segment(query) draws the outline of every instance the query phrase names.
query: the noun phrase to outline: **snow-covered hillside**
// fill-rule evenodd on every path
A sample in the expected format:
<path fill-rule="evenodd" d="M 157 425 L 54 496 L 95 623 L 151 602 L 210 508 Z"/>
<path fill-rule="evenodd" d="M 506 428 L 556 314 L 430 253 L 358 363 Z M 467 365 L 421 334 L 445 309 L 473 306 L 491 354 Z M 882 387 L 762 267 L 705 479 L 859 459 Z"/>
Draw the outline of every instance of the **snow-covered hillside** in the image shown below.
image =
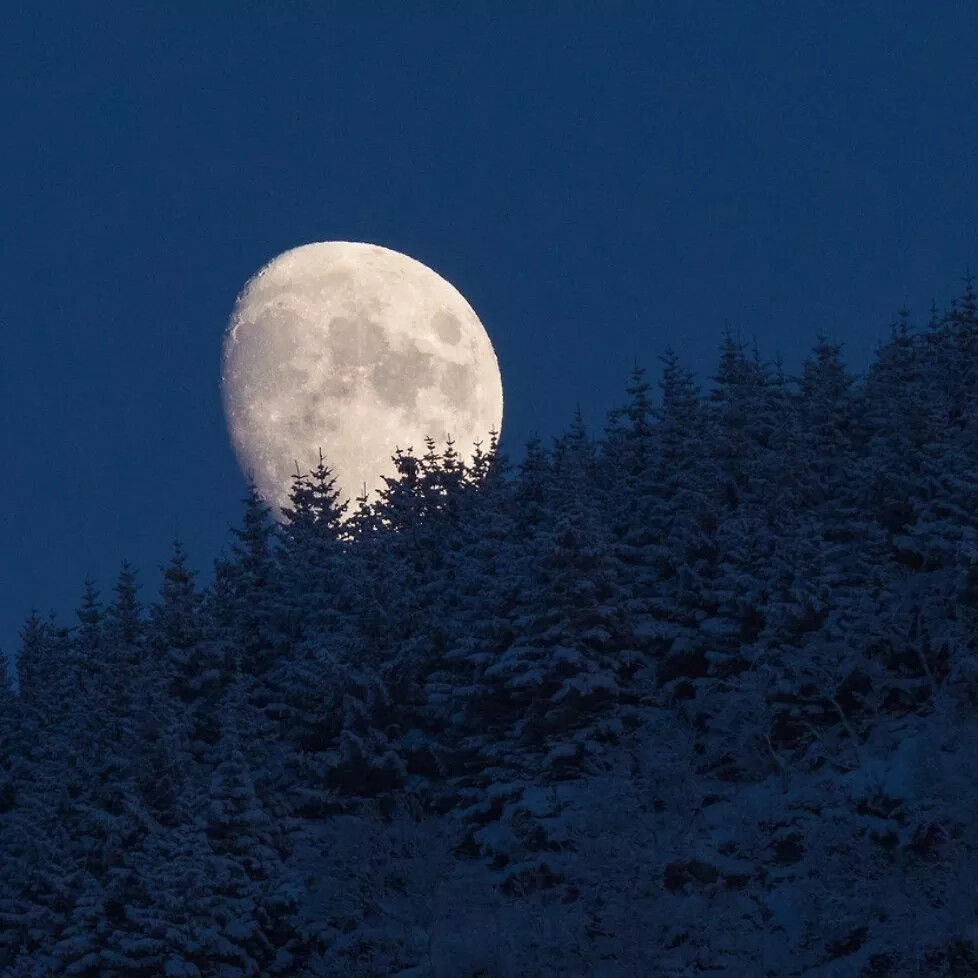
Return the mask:
<path fill-rule="evenodd" d="M 278 528 L 253 490 L 211 587 L 199 588 L 177 543 L 156 596 L 142 601 L 138 573 L 125 564 L 107 602 L 90 580 L 71 626 L 33 613 L 24 624 L 15 685 L 0 683 L 0 974 L 14 976 L 501 978 L 505 976 L 783 976 L 877 978 L 978 975 L 978 715 L 978 317 L 971 282 L 947 314 L 916 334 L 901 320 L 865 378 L 849 377 L 838 349 L 820 338 L 797 379 L 765 365 L 727 333 L 709 393 L 701 393 L 673 354 L 664 355 L 659 398 L 636 367 L 625 402 L 594 437 L 579 416 L 549 449 L 534 438 L 514 465 L 491 442 L 467 468 L 451 444 L 398 453 L 400 475 L 378 503 L 341 504 L 325 463 L 294 482 L 290 518 Z"/>

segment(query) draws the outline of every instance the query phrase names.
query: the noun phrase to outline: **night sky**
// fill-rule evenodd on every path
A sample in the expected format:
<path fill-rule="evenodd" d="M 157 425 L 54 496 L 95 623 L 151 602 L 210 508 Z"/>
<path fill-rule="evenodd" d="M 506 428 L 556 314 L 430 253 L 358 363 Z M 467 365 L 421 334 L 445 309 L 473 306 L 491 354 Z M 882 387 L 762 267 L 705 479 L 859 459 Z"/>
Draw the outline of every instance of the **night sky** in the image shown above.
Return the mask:
<path fill-rule="evenodd" d="M 0 29 L 0 275 L 0 456 L 3 460 L 0 646 L 10 653 L 32 604 L 69 622 L 87 572 L 107 596 L 124 556 L 140 568 L 143 598 L 152 599 L 176 533 L 204 578 L 238 520 L 244 487 L 226 432 L 218 384 L 222 334 L 237 293 L 260 266 L 286 249 L 315 240 L 363 240 L 406 252 L 451 281 L 475 308 L 495 345 L 504 386 L 503 448 L 517 461 L 532 430 L 546 439 L 565 430 L 577 405 L 598 434 L 636 359 L 658 380 L 660 354 L 671 345 L 707 387 L 725 322 L 795 372 L 820 329 L 839 343 L 853 372 L 862 372 L 903 304 L 921 326 L 934 299 L 942 309 L 978 263 L 978 5 L 972 2 L 513 4 L 561 9 L 560 16 L 434 14 L 469 4 L 405 4 L 418 13 L 389 15 L 399 4 L 22 4 Z M 343 7 L 377 13 L 349 16 L 325 12 Z"/>

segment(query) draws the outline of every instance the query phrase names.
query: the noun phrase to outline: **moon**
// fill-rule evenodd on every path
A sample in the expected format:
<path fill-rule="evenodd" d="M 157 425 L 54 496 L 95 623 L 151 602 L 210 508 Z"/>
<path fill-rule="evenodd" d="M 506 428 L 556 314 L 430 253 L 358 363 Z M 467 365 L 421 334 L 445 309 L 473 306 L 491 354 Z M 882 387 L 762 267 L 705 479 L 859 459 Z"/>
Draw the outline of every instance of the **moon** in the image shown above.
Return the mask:
<path fill-rule="evenodd" d="M 398 447 L 425 454 L 424 436 L 432 436 L 441 451 L 450 436 L 461 459 L 470 462 L 477 440 L 486 446 L 490 430 L 501 431 L 503 396 L 498 362 L 488 334 L 471 306 L 451 284 L 419 261 L 391 249 L 368 243 L 333 241 L 307 244 L 284 252 L 261 268 L 247 283 L 236 301 L 224 336 L 221 374 L 223 403 L 231 441 L 239 464 L 278 520 L 282 520 L 297 465 L 304 474 L 318 465 L 320 448 L 344 500 L 359 497 L 365 485 L 370 498 L 384 488 L 383 476 L 397 476 L 392 457 Z"/>

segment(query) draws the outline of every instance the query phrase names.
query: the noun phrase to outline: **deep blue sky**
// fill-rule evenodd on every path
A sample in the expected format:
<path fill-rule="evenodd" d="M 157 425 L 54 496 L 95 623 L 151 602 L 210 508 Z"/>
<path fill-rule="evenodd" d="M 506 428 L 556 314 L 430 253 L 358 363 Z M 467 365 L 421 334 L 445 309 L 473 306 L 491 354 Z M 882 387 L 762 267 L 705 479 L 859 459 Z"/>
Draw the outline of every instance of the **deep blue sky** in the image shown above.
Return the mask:
<path fill-rule="evenodd" d="M 595 430 L 622 395 L 635 356 L 658 379 L 658 355 L 671 344 L 703 382 L 713 370 L 724 320 L 796 370 L 820 328 L 841 342 L 853 370 L 863 371 L 901 304 L 922 324 L 932 299 L 943 307 L 978 261 L 978 64 L 970 45 L 978 33 L 978 6 L 972 2 L 768 3 L 516 4 L 569 11 L 548 16 L 421 13 L 449 4 L 407 4 L 414 15 L 338 15 L 328 9 L 397 10 L 398 4 L 21 4 L 0 30 L 0 275 L 0 455 L 6 468 L 0 509 L 0 645 L 10 651 L 32 603 L 69 619 L 88 571 L 107 594 L 123 556 L 140 566 L 144 598 L 152 597 L 176 532 L 205 576 L 238 517 L 244 484 L 228 443 L 219 393 L 220 340 L 236 294 L 254 271 L 282 250 L 315 240 L 363 240 L 401 250 L 435 269 L 457 287 L 481 316 L 499 355 L 505 395 L 503 446 L 518 459 L 531 429 L 548 438 L 565 430 L 577 402 Z"/>

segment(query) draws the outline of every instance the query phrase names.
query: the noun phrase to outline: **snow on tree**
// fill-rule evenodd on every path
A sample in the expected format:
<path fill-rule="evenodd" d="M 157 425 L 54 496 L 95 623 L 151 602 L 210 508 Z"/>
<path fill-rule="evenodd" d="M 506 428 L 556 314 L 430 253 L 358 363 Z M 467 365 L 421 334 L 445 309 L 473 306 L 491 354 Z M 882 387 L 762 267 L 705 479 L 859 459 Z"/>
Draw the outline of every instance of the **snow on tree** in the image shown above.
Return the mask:
<path fill-rule="evenodd" d="M 19 702 L 14 692 L 7 666 L 7 657 L 0 652 L 0 815 L 12 808 L 15 801 L 16 790 L 15 785 L 16 769 L 22 758 L 22 746 L 18 740 L 23 721 Z"/>
<path fill-rule="evenodd" d="M 71 685 L 71 678 L 68 672 L 67 651 L 63 633 L 58 628 L 52 618 L 44 619 L 33 609 L 21 630 L 21 642 L 17 662 L 19 697 L 28 710 L 36 714 L 40 724 L 54 723 L 67 704 L 67 693 Z"/>
<path fill-rule="evenodd" d="M 320 452 L 318 467 L 308 474 L 299 473 L 294 477 L 290 498 L 291 506 L 284 510 L 285 521 L 280 532 L 282 555 L 283 588 L 287 595 L 288 614 L 296 629 L 296 637 L 305 633 L 320 631 L 329 627 L 332 609 L 343 602 L 343 589 L 346 585 L 345 536 L 343 523 L 349 502 L 339 502 L 340 491 L 336 486 L 336 481 Z"/>
<path fill-rule="evenodd" d="M 233 539 L 230 557 L 217 561 L 215 583 L 212 590 L 211 623 L 215 652 L 223 651 L 222 684 L 226 686 L 232 662 L 239 662 L 249 706 L 254 710 L 253 750 L 255 755 L 254 778 L 259 791 L 268 804 L 283 805 L 285 747 L 279 740 L 275 707 L 282 699 L 282 690 L 276 685 L 275 672 L 283 657 L 290 654 L 288 614 L 277 529 L 268 506 L 261 499 L 255 486 L 250 484 L 245 498 L 242 525 L 231 529 Z"/>
<path fill-rule="evenodd" d="M 175 540 L 169 562 L 164 567 L 158 597 L 149 610 L 145 652 L 134 681 L 134 721 L 132 752 L 139 758 L 137 784 L 144 803 L 161 823 L 171 825 L 180 821 L 181 795 L 192 765 L 208 763 L 219 735 L 216 711 L 225 676 L 222 648 L 205 630 L 202 597 L 195 585 L 196 572 L 189 569 L 182 542 Z"/>
<path fill-rule="evenodd" d="M 108 745 L 116 749 L 120 747 L 126 734 L 125 730 L 135 712 L 133 702 L 138 672 L 142 662 L 144 651 L 145 625 L 137 595 L 136 573 L 128 561 L 124 561 L 114 588 L 115 598 L 106 609 L 103 623 L 102 676 L 96 696 L 97 710 Z"/>
<path fill-rule="evenodd" d="M 228 942 L 237 946 L 243 960 L 254 960 L 259 971 L 272 974 L 287 973 L 294 960 L 287 946 L 294 937 L 289 918 L 296 908 L 298 892 L 294 883 L 286 878 L 282 860 L 290 849 L 289 832 L 293 827 L 289 820 L 273 819 L 265 809 L 255 790 L 250 769 L 242 748 L 239 727 L 240 719 L 247 708 L 241 676 L 238 671 L 224 701 L 221 759 L 211 776 L 209 794 L 204 819 L 205 834 L 216 860 L 211 864 L 216 873 L 214 895 L 218 902 L 217 919 Z"/>

